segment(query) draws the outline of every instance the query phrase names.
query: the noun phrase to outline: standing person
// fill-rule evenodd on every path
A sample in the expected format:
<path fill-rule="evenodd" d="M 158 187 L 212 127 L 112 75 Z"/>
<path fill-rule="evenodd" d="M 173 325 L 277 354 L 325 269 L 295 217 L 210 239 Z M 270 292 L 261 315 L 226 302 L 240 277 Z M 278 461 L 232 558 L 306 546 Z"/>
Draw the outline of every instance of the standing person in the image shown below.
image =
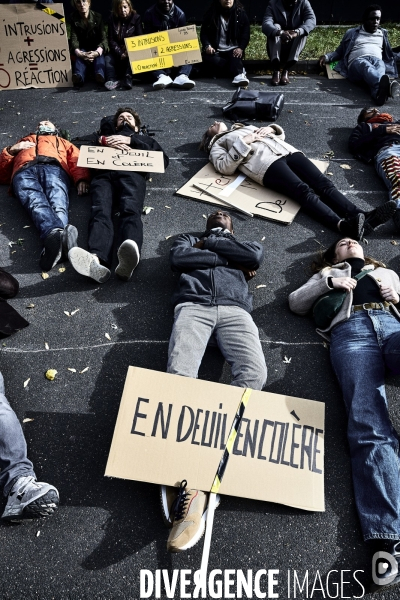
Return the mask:
<path fill-rule="evenodd" d="M 260 128 L 235 123 L 229 131 L 224 122 L 215 121 L 206 131 L 202 139 L 200 147 L 207 152 L 215 169 L 222 174 L 232 175 L 237 169 L 259 184 L 284 194 L 296 201 L 311 216 L 327 227 L 358 239 L 362 239 L 364 231 L 368 233 L 391 218 L 396 210 L 396 202 L 390 201 L 373 210 L 366 212 L 359 209 L 338 190 L 334 185 L 303 153 L 284 141 L 285 135 L 283 129 L 277 124 Z"/>
<path fill-rule="evenodd" d="M 90 175 L 88 170 L 77 166 L 79 151 L 74 145 L 60 136 L 59 131 L 52 122 L 46 120 L 39 123 L 36 132 L 25 136 L 15 144 L 4 148 L 0 155 L 0 184 L 11 184 L 11 190 L 29 214 L 39 232 L 44 246 L 40 259 L 40 265 L 43 271 L 49 271 L 56 265 L 62 255 L 66 258 L 68 251 L 76 244 L 78 233 L 75 227 L 68 224 L 69 190 L 71 177 L 77 187 L 78 195 L 86 194 L 89 188 Z"/>
<path fill-rule="evenodd" d="M 7 500 L 1 519 L 5 521 L 17 522 L 26 519 L 42 518 L 52 515 L 58 507 L 59 501 L 59 494 L 55 487 L 47 483 L 36 481 L 32 463 L 27 457 L 27 450 L 25 438 L 20 424 L 5 395 L 5 390 L 3 376 L 0 372 L 0 488 Z M 4 270 L 0 269 L 0 339 L 8 336 L 29 325 L 14 309 L 7 304 L 6 299 L 14 297 L 18 293 L 19 285 L 16 279 Z"/>
<path fill-rule="evenodd" d="M 117 88 L 120 83 L 119 79 L 121 79 L 124 86 L 128 89 L 132 89 L 132 74 L 124 39 L 135 36 L 143 35 L 143 29 L 140 15 L 134 10 L 132 5 L 131 0 L 113 0 L 112 11 L 108 24 L 108 40 L 110 52 L 105 56 L 106 70 L 106 80 L 105 87 L 110 91 Z"/>
<path fill-rule="evenodd" d="M 179 7 L 174 4 L 173 0 L 157 0 L 145 13 L 143 19 L 144 28 L 146 34 L 182 27 L 186 26 L 186 18 L 185 14 Z M 195 82 L 188 78 L 192 69 L 192 65 L 184 65 L 174 68 L 151 71 L 155 81 L 153 84 L 153 90 L 161 90 L 172 85 L 178 88 L 185 89 L 191 89 L 195 86 Z"/>
<path fill-rule="evenodd" d="M 316 331 L 330 343 L 330 354 L 332 365 L 342 391 L 348 417 L 348 433 L 355 499 L 364 540 L 375 544 L 373 550 L 387 552 L 393 556 L 395 564 L 400 562 L 400 500 L 399 437 L 390 420 L 385 390 L 385 371 L 400 375 L 400 315 L 397 309 L 399 303 L 400 283 L 398 275 L 378 261 L 364 256 L 362 247 L 353 239 L 343 238 L 331 246 L 313 266 L 315 274 L 306 284 L 290 294 L 289 303 L 291 310 L 300 315 L 306 315 L 312 308 L 317 300 L 332 290 L 344 291 L 343 302 L 333 318 L 329 314 L 329 306 L 326 310 L 326 322 Z M 380 574 L 376 589 L 399 582 L 400 575 L 392 568 Z M 396 575 L 396 579 L 391 581 L 391 574 Z"/>
<path fill-rule="evenodd" d="M 200 33 L 200 38 L 202 46 L 202 55 L 204 63 L 220 75 L 233 77 L 232 84 L 236 86 L 247 86 L 249 82 L 243 64 L 244 53 L 250 39 L 250 27 L 248 18 L 242 4 L 237 0 L 213 0 L 212 4 L 204 17 Z"/>
<path fill-rule="evenodd" d="M 105 54 L 108 50 L 108 43 L 104 23 L 102 17 L 99 13 L 90 10 L 91 0 L 71 0 L 72 6 L 74 10 L 71 16 L 71 25 L 70 44 L 75 60 L 72 61 L 73 69 L 72 82 L 77 87 L 81 87 L 84 83 L 88 66 L 94 73 L 96 82 L 102 84 L 105 82 Z"/>
<path fill-rule="evenodd" d="M 379 109 L 372 107 L 363 109 L 358 116 L 358 124 L 350 135 L 349 142 L 349 149 L 356 157 L 368 163 L 373 161 L 377 172 L 389 190 L 389 198 L 397 203 L 397 209 L 393 217 L 396 228 L 400 233 L 400 120 L 395 120 L 393 116 L 387 113 L 381 113 Z"/>
<path fill-rule="evenodd" d="M 90 191 L 92 206 L 89 227 L 88 251 L 78 247 L 72 248 L 68 254 L 70 262 L 77 272 L 91 278 L 100 283 L 107 281 L 111 274 L 112 253 L 114 239 L 113 216 L 113 206 L 117 204 L 119 213 L 118 240 L 118 265 L 114 273 L 122 280 L 129 281 L 140 259 L 140 253 L 143 240 L 143 225 L 141 219 L 146 190 L 146 182 L 147 174 L 143 172 L 96 169 L 91 182 Z M 134 149 L 156 151 L 163 151 L 161 147 L 153 138 L 140 132 L 141 121 L 139 115 L 131 107 L 120 107 L 114 116 L 104 118 L 101 123 L 99 145 L 125 150 Z M 164 166 L 168 166 L 169 160 L 164 152 Z"/>
<path fill-rule="evenodd" d="M 395 53 L 389 43 L 387 30 L 380 27 L 381 17 L 381 7 L 377 4 L 371 4 L 364 11 L 362 25 L 348 30 L 345 34 L 340 44 L 336 50 L 320 57 L 319 61 L 321 68 L 327 63 L 338 61 L 334 69 L 344 77 L 355 83 L 363 83 L 368 86 L 374 103 L 378 106 L 382 106 L 389 97 L 394 97 L 394 93 L 398 83 L 390 80 L 390 76 L 394 78 L 398 76 L 396 61 L 400 59 L 400 53 Z"/>
<path fill-rule="evenodd" d="M 299 59 L 300 54 L 306 43 L 307 37 L 316 25 L 316 19 L 309 0 L 270 0 L 265 13 L 262 25 L 262 31 L 267 37 L 267 52 L 270 59 L 273 71 L 271 82 L 273 86 L 289 84 L 289 70 L 293 68 Z"/>
<path fill-rule="evenodd" d="M 172 299 L 175 307 L 173 328 L 169 343 L 167 373 L 196 378 L 207 344 L 213 334 L 221 352 L 232 369 L 232 386 L 261 390 L 266 383 L 267 369 L 257 327 L 251 317 L 252 297 L 249 292 L 247 281 L 253 278 L 263 259 L 263 247 L 257 242 L 239 242 L 234 235 L 233 224 L 230 215 L 219 209 L 208 217 L 205 233 L 200 237 L 184 234 L 180 235 L 174 243 L 170 252 L 170 263 L 173 271 L 180 273 L 178 289 Z M 200 539 L 205 527 L 208 494 L 198 490 L 189 489 L 185 480 L 179 489 L 162 486 L 161 495 L 164 519 L 172 525 L 166 548 L 173 553 L 189 549 Z"/>

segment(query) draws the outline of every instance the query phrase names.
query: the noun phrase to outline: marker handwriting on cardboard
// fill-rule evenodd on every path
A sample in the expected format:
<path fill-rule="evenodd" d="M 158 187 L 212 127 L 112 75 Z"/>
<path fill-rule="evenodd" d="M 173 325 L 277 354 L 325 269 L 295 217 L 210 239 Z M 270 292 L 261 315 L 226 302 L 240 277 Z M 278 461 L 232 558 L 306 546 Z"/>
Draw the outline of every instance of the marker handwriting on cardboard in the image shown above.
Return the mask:
<path fill-rule="evenodd" d="M 278 214 L 282 212 L 283 208 L 286 203 L 286 200 L 278 199 L 274 201 L 276 202 L 261 202 L 256 205 L 257 208 Z M 269 205 L 271 206 L 266 206 Z"/>

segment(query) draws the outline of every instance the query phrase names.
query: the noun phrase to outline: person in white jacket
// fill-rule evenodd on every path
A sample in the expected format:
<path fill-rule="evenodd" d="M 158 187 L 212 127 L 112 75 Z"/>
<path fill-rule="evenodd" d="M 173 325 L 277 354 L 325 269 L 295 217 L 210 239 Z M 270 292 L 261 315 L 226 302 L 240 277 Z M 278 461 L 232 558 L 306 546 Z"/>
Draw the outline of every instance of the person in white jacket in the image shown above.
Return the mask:
<path fill-rule="evenodd" d="M 237 169 L 258 183 L 287 196 L 299 203 L 306 212 L 325 226 L 356 239 L 362 239 L 364 232 L 369 233 L 392 217 L 396 209 L 396 203 L 390 201 L 373 210 L 366 212 L 358 208 L 336 188 L 331 180 L 324 175 L 302 152 L 285 142 L 285 131 L 277 124 L 259 128 L 251 125 L 234 124 L 229 131 L 224 122 L 216 121 L 206 130 L 199 147 L 209 153 L 210 160 L 218 172 L 227 175 L 233 174 Z"/>
<path fill-rule="evenodd" d="M 307 283 L 289 295 L 289 303 L 291 310 L 300 315 L 305 315 L 312 310 L 316 317 L 315 302 L 330 291 L 343 291 L 342 304 L 337 305 L 338 310 L 335 314 L 326 309 L 327 324 L 317 332 L 330 342 L 330 355 L 332 365 L 342 391 L 348 417 L 348 440 L 350 451 L 355 499 L 364 540 L 369 542 L 374 552 L 385 553 L 379 556 L 381 568 L 373 576 L 373 591 L 400 582 L 400 496 L 399 437 L 392 424 L 389 416 L 385 388 L 386 371 L 400 375 L 400 315 L 397 309 L 399 305 L 400 281 L 398 275 L 378 261 L 364 256 L 363 247 L 356 241 L 346 237 L 331 246 L 313 266 L 315 273 Z"/>

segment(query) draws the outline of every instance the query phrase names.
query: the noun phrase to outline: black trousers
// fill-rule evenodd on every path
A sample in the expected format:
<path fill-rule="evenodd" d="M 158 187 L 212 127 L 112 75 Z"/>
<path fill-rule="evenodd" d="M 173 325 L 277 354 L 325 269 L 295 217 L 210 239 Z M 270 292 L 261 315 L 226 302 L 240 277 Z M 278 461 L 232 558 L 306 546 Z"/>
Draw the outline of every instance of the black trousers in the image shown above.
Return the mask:
<path fill-rule="evenodd" d="M 264 186 L 286 195 L 300 204 L 307 214 L 326 226 L 336 230 L 338 222 L 341 218 L 352 217 L 363 211 L 359 209 L 339 191 L 329 179 L 307 158 L 301 152 L 297 152 L 277 160 L 270 166 L 264 176 L 263 181 Z"/>
<path fill-rule="evenodd" d="M 242 58 L 237 58 L 233 56 L 233 49 L 228 51 L 221 51 L 211 54 L 203 53 L 202 58 L 204 65 L 208 71 L 211 71 L 213 75 L 231 76 L 234 77 L 242 73 L 244 69 L 243 65 Z"/>
<path fill-rule="evenodd" d="M 117 239 L 118 246 L 125 240 L 130 239 L 136 242 L 140 252 L 143 241 L 143 227 L 141 219 L 146 189 L 146 182 L 144 176 L 136 172 L 120 171 L 99 171 L 92 180 L 90 188 L 92 207 L 89 225 L 89 237 L 88 244 L 90 252 L 96 254 L 104 265 L 110 267 L 112 259 L 112 251 L 114 238 L 113 217 L 113 207 L 119 214 L 119 221 Z"/>

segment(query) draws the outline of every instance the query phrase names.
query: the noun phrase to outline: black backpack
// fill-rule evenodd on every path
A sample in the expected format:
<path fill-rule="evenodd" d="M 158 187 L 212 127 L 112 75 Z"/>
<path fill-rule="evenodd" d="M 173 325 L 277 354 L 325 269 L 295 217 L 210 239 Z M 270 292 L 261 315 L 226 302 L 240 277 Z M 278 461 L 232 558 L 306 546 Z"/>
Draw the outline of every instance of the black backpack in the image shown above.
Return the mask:
<path fill-rule="evenodd" d="M 276 121 L 282 111 L 284 104 L 284 97 L 282 93 L 254 90 L 239 88 L 234 94 L 231 101 L 223 107 L 223 115 L 228 119 L 237 122 L 244 119 L 247 120 L 251 119 L 261 121 Z"/>

